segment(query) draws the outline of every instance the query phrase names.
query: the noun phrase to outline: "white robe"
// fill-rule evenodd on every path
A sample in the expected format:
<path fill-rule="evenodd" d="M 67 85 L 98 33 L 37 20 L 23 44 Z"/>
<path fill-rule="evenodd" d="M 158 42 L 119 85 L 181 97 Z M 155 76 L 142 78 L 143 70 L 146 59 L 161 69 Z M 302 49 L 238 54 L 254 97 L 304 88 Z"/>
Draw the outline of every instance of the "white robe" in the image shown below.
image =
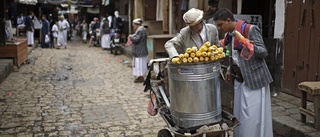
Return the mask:
<path fill-rule="evenodd" d="M 147 66 L 148 60 L 148 56 L 144 56 L 146 57 L 133 57 L 133 75 L 136 76 L 144 76 L 147 72 Z"/>
<path fill-rule="evenodd" d="M 82 38 L 83 40 L 87 40 L 87 30 L 86 25 L 82 25 L 83 30 L 82 31 Z"/>
<path fill-rule="evenodd" d="M 68 22 L 65 20 L 61 21 L 61 19 L 58 23 L 58 28 L 61 29 L 65 29 L 62 31 L 59 30 L 58 37 L 57 39 L 58 43 L 57 45 L 60 46 L 66 46 L 67 44 L 67 30 L 70 26 Z"/>
<path fill-rule="evenodd" d="M 110 48 L 110 35 L 108 34 L 103 34 L 103 36 L 101 38 L 101 47 L 104 48 Z"/>
<path fill-rule="evenodd" d="M 269 84 L 264 87 L 257 89 L 252 90 L 247 86 L 244 81 L 242 83 L 235 80 L 234 83 L 234 116 L 240 121 L 240 125 L 234 129 L 234 137 L 273 137 L 272 120 L 271 100 L 270 93 L 270 89 Z M 239 64 L 239 60 L 240 56 L 239 52 L 237 50 L 233 50 L 233 44 L 232 45 L 232 58 L 236 64 Z M 234 34 L 230 34 L 232 37 L 232 44 L 234 41 Z"/>
<path fill-rule="evenodd" d="M 27 31 L 27 39 L 28 45 L 34 45 L 34 32 L 30 31 Z"/>

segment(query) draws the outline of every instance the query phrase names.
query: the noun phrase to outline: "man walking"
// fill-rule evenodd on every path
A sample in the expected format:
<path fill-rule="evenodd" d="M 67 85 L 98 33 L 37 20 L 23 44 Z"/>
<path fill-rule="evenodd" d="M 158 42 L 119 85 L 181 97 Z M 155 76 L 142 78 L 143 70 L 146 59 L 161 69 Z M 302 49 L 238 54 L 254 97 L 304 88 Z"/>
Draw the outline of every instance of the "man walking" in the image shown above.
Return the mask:
<path fill-rule="evenodd" d="M 42 23 L 41 38 L 41 47 L 44 48 L 48 48 L 49 46 L 49 42 L 47 43 L 45 42 L 46 36 L 47 34 L 49 38 L 50 30 L 50 26 L 49 22 L 46 18 L 46 15 L 42 15 Z"/>
<path fill-rule="evenodd" d="M 27 16 L 25 24 L 27 33 L 27 38 L 28 46 L 31 47 L 34 45 L 34 24 L 33 19 L 34 13 L 31 11 L 30 10 L 29 16 Z"/>
<path fill-rule="evenodd" d="M 70 27 L 69 23 L 66 21 L 63 15 L 61 15 L 58 24 L 59 31 L 57 41 L 57 47 L 59 50 L 60 46 L 64 46 L 66 50 L 67 46 L 66 48 L 67 44 L 67 31 Z"/>

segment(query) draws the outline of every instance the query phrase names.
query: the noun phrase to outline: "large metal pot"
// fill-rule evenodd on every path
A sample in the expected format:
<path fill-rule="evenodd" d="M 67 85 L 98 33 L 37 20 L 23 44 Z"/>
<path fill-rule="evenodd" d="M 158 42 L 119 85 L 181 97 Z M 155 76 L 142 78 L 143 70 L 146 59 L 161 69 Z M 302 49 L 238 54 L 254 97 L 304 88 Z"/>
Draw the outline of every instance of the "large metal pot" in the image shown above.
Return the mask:
<path fill-rule="evenodd" d="M 221 110 L 221 105 L 220 82 L 219 78 L 220 74 L 220 62 L 209 62 L 190 63 L 184 64 L 175 64 L 169 63 L 168 68 L 169 83 L 170 103 L 170 108 L 173 121 L 178 126 L 187 128 L 217 122 L 222 119 Z"/>

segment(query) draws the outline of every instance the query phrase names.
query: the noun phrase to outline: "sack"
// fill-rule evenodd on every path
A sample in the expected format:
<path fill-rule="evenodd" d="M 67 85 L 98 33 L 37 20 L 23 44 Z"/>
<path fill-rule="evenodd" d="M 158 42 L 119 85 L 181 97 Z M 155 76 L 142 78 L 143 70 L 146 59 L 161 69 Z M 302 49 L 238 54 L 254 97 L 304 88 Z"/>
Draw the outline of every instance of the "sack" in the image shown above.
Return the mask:
<path fill-rule="evenodd" d="M 49 35 L 45 35 L 45 42 L 47 45 L 50 41 Z"/>
<path fill-rule="evenodd" d="M 155 96 L 153 92 L 151 92 L 151 97 L 148 103 L 148 111 L 147 111 L 150 116 L 154 116 L 157 115 L 158 111 L 157 112 L 158 106 L 157 108 L 156 100 Z"/>

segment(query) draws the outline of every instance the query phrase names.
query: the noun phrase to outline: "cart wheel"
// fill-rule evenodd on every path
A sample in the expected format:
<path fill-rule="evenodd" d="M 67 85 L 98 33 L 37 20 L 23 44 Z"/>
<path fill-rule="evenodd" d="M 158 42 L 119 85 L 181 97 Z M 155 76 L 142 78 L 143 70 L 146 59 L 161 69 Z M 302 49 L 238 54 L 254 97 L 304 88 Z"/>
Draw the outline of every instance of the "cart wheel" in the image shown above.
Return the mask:
<path fill-rule="evenodd" d="M 158 133 L 158 137 L 172 137 L 171 132 L 169 130 L 165 129 L 161 129 Z"/>

